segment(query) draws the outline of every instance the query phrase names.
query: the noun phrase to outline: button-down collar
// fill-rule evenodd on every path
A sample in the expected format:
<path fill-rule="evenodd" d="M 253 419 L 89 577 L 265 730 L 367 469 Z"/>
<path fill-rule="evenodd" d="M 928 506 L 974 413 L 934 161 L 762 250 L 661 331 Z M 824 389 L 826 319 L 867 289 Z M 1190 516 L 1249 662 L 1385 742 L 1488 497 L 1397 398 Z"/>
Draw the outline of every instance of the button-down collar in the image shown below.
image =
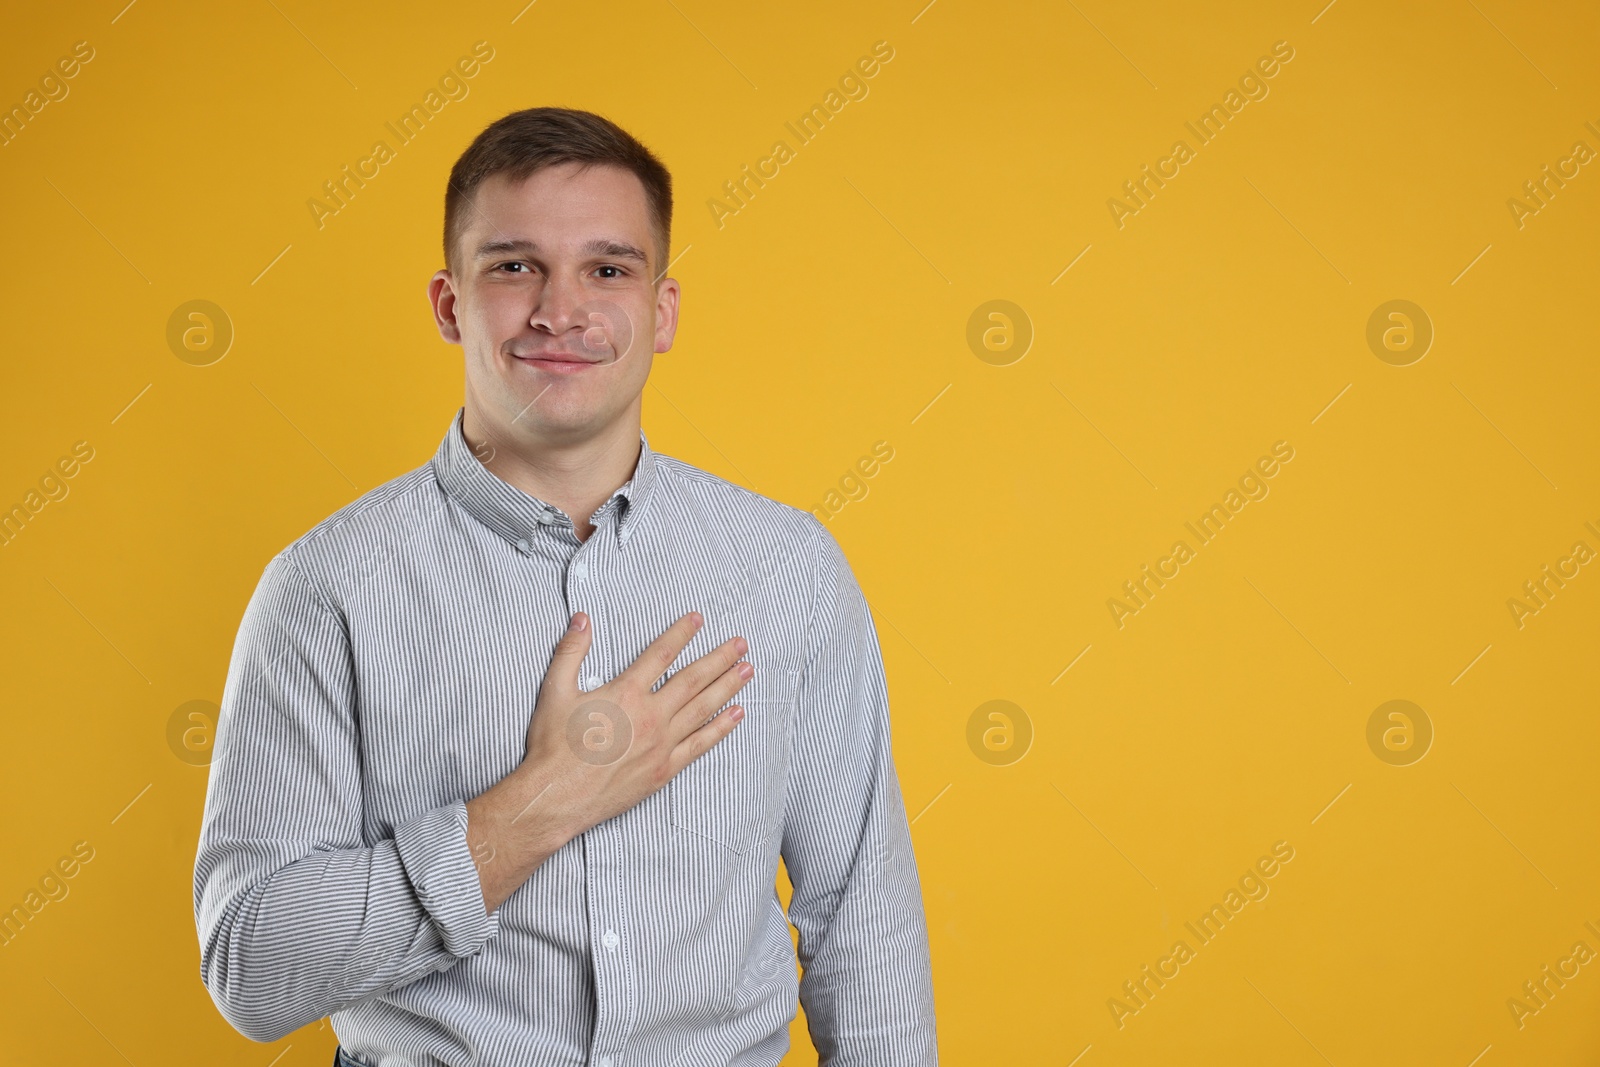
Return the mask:
<path fill-rule="evenodd" d="M 556 525 L 572 527 L 572 520 L 558 507 L 518 489 L 488 470 L 472 451 L 462 432 L 464 408 L 459 409 L 430 464 L 442 488 L 476 518 L 525 553 L 529 552 L 544 527 Z M 644 431 L 640 430 L 640 454 L 632 478 L 618 489 L 588 518 L 598 527 L 611 529 L 620 544 L 635 536 L 658 478 L 657 460 Z M 617 520 L 608 524 L 606 520 L 616 511 Z"/>

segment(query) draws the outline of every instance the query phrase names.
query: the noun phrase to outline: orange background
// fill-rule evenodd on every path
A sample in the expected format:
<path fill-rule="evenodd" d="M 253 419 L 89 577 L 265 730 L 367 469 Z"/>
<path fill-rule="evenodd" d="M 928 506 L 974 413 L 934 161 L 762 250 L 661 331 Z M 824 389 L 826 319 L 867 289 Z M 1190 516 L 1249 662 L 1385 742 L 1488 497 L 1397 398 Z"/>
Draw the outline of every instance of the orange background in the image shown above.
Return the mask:
<path fill-rule="evenodd" d="M 551 103 L 601 111 L 646 141 L 673 170 L 678 198 L 671 273 L 684 284 L 683 328 L 645 390 L 652 446 L 785 502 L 811 509 L 842 483 L 855 496 L 829 517 L 874 607 L 890 678 L 895 748 L 928 906 L 943 1063 L 1579 1064 L 1600 1056 L 1600 975 L 1592 960 L 1521 1024 L 1507 1003 L 1582 943 L 1600 952 L 1595 774 L 1600 575 L 1591 561 L 1521 624 L 1507 603 L 1581 541 L 1600 551 L 1594 305 L 1600 176 L 1588 161 L 1533 214 L 1507 205 L 1581 142 L 1600 151 L 1600 14 L 1581 3 L 1110 4 L 823 3 L 790 10 L 724 2 L 403 4 L 363 13 L 291 0 L 238 7 L 112 3 L 15 11 L 0 42 L 0 104 L 18 103 L 81 40 L 94 55 L 1 151 L 9 315 L 0 506 L 20 503 L 80 440 L 94 453 L 0 552 L 0 634 L 7 659 L 0 908 L 19 904 L 79 841 L 93 854 L 0 954 L 1 1062 L 325 1064 L 335 1039 L 325 1026 L 257 1047 L 226 1025 L 199 981 L 190 878 L 207 771 L 182 741 L 189 701 L 218 701 L 239 616 L 268 558 L 339 505 L 428 460 L 462 398 L 459 352 L 439 341 L 423 294 L 439 259 L 444 177 L 473 135 L 508 110 Z M 320 229 L 307 204 L 481 40 L 495 56 Z M 223 357 L 199 367 L 168 345 L 168 319 L 189 300 L 214 302 L 235 333 Z M 807 145 L 785 130 L 881 40 L 894 53 Z M 1281 841 L 1294 852 L 1209 945 L 1185 932 Z M 1186 530 L 1282 440 L 1294 453 L 1204 546 Z M 1187 130 L 1281 41 L 1293 52 L 1208 144 Z M 1194 555 L 1119 628 L 1107 603 L 1181 540 Z M 793 156 L 735 213 L 708 204 L 782 138 Z M 1427 352 L 1368 346 L 1368 318 L 1393 299 L 1421 310 L 1378 326 L 1434 332 Z M 1193 153 L 1134 213 L 1107 206 L 1182 138 Z M 1123 991 L 1184 938 L 1194 955 L 1141 1005 Z M 1392 699 L 1421 709 L 1371 743 L 1368 720 Z M 848 474 L 881 440 L 894 456 L 857 484 Z M 787 1064 L 815 1063 L 801 1018 Z"/>

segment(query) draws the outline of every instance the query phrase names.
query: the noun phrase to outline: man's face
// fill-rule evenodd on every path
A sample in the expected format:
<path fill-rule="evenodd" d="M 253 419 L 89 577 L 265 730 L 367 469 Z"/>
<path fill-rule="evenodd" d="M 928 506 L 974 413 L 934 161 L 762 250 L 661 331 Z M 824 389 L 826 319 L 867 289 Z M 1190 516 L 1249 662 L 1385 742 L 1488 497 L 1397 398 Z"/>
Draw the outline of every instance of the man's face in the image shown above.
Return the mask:
<path fill-rule="evenodd" d="M 475 435 L 491 444 L 566 443 L 590 439 L 621 420 L 637 425 L 642 391 L 656 353 L 669 351 L 675 332 L 680 289 L 673 279 L 653 280 L 665 271 L 654 238 L 645 190 L 636 176 L 620 167 L 566 164 L 544 168 L 518 183 L 498 174 L 480 184 L 464 215 L 455 271 L 438 271 L 428 292 L 442 337 L 464 347 L 466 419 Z"/>

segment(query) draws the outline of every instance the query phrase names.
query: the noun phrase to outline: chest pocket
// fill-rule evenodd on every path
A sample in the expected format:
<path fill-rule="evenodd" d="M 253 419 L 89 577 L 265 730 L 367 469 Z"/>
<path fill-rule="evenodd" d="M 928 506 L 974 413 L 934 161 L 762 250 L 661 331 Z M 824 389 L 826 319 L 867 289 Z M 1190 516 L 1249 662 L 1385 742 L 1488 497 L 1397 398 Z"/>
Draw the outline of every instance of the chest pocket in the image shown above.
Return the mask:
<path fill-rule="evenodd" d="M 701 843 L 743 854 L 763 840 L 781 818 L 788 773 L 792 725 L 801 669 L 787 662 L 764 663 L 752 658 L 757 673 L 723 708 L 737 704 L 745 709 L 745 716 L 733 731 L 688 765 L 667 784 L 669 818 L 675 831 Z"/>

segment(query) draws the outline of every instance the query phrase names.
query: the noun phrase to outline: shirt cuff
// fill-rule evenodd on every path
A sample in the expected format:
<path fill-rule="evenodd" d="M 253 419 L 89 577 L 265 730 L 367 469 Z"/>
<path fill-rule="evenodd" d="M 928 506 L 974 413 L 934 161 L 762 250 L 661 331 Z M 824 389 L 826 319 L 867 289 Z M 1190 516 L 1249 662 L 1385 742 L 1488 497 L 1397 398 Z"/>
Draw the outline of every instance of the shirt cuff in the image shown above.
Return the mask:
<path fill-rule="evenodd" d="M 466 839 L 467 809 L 462 801 L 419 814 L 396 828 L 394 838 L 400 859 L 419 901 L 436 926 L 446 950 L 459 958 L 477 952 L 498 930 L 499 912 L 485 913 L 480 879 Z"/>

